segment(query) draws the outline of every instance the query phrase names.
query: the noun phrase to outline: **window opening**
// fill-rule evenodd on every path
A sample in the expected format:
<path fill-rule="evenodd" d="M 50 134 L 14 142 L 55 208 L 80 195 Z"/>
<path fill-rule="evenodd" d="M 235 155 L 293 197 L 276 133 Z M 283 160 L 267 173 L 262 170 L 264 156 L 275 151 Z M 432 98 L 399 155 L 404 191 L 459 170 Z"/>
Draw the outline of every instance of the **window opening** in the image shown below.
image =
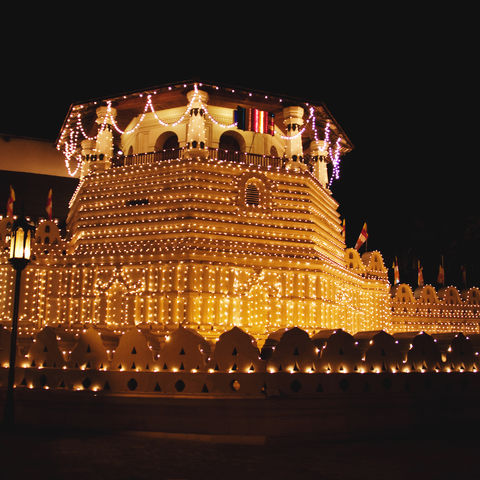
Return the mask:
<path fill-rule="evenodd" d="M 246 190 L 246 204 L 249 205 L 258 206 L 260 198 L 258 197 L 260 196 L 259 191 L 256 185 L 255 185 L 251 183 L 247 185 Z"/>

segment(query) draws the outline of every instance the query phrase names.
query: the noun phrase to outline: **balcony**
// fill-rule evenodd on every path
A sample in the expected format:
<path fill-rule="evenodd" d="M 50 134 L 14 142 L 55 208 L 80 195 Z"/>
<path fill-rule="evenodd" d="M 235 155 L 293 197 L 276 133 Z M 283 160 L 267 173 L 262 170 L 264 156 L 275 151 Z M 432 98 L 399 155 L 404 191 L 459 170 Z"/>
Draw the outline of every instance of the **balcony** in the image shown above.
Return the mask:
<path fill-rule="evenodd" d="M 233 151 L 209 148 L 208 150 L 209 158 L 215 160 L 231 162 L 268 168 L 281 168 L 284 163 L 283 159 L 278 157 Z M 142 165 L 158 163 L 166 160 L 179 159 L 184 158 L 186 150 L 182 148 L 123 156 L 116 157 L 112 159 L 112 167 L 117 167 L 137 165 Z"/>

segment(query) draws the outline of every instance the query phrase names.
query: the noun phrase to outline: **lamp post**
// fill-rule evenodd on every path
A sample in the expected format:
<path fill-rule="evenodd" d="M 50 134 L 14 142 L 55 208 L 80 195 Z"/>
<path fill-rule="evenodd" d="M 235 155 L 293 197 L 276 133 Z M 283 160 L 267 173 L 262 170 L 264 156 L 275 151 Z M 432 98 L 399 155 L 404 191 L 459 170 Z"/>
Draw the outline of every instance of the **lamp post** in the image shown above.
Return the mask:
<path fill-rule="evenodd" d="M 14 302 L 13 306 L 11 335 L 9 368 L 6 401 L 4 411 L 4 424 L 7 428 L 13 426 L 14 422 L 14 390 L 15 368 L 17 344 L 18 317 L 19 301 L 22 271 L 30 261 L 31 249 L 31 241 L 34 231 L 34 227 L 23 216 L 13 222 L 11 234 L 9 260 L 16 272 L 15 278 Z"/>

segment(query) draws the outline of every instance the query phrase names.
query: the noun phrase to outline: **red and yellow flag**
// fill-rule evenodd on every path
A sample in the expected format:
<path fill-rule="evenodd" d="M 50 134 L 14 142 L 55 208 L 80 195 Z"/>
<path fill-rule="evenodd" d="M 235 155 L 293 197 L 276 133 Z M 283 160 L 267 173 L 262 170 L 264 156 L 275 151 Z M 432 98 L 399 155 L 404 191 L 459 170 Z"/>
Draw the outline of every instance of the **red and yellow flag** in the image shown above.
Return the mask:
<path fill-rule="evenodd" d="M 445 279 L 444 268 L 442 264 L 440 264 L 437 278 L 437 283 L 443 285 L 444 285 L 445 281 Z"/>
<path fill-rule="evenodd" d="M 399 284 L 400 282 L 399 270 L 397 258 L 396 260 L 396 257 L 393 263 L 394 277 L 394 285 Z"/>
<path fill-rule="evenodd" d="M 13 217 L 13 205 L 15 201 L 15 193 L 11 185 L 10 187 L 10 195 L 7 202 L 7 214 L 6 212 L 7 217 Z"/>
<path fill-rule="evenodd" d="M 47 199 L 46 208 L 45 207 L 48 217 L 48 218 L 51 222 L 52 218 L 52 189 L 50 188 Z"/>
<path fill-rule="evenodd" d="M 355 248 L 357 250 L 366 242 L 368 237 L 367 228 L 367 223 L 365 222 L 363 226 L 362 230 L 356 243 Z"/>
<path fill-rule="evenodd" d="M 424 285 L 423 272 L 423 268 L 420 264 L 420 261 L 418 261 L 418 276 L 417 283 L 419 287 L 425 286 Z"/>

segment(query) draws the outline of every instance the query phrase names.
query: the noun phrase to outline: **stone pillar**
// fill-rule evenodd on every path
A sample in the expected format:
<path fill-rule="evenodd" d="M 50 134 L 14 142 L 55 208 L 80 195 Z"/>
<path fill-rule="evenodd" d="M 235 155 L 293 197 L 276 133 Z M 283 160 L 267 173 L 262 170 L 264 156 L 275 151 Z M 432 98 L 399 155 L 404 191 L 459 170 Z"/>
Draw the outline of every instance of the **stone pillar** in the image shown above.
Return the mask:
<path fill-rule="evenodd" d="M 207 104 L 209 98 L 206 92 L 199 90 L 193 90 L 187 93 L 187 97 L 189 104 L 191 101 L 190 116 L 187 128 L 186 149 L 187 147 L 186 153 L 190 156 L 206 156 L 208 152 L 206 138 L 205 113 L 202 107 L 202 103 Z"/>
<path fill-rule="evenodd" d="M 327 165 L 327 158 L 328 154 L 327 150 L 327 146 L 323 140 L 318 141 L 312 141 L 310 148 L 310 154 L 312 159 L 313 165 L 313 174 L 318 180 L 325 188 L 329 183 Z"/>
<path fill-rule="evenodd" d="M 284 119 L 283 122 L 287 130 L 287 136 L 291 138 L 286 141 L 286 147 L 287 167 L 292 169 L 301 170 L 307 169 L 303 161 L 303 154 L 302 137 L 300 133 L 299 133 L 304 122 L 303 119 L 303 115 L 304 111 L 302 107 L 296 106 L 291 106 L 283 109 L 283 115 Z"/>

